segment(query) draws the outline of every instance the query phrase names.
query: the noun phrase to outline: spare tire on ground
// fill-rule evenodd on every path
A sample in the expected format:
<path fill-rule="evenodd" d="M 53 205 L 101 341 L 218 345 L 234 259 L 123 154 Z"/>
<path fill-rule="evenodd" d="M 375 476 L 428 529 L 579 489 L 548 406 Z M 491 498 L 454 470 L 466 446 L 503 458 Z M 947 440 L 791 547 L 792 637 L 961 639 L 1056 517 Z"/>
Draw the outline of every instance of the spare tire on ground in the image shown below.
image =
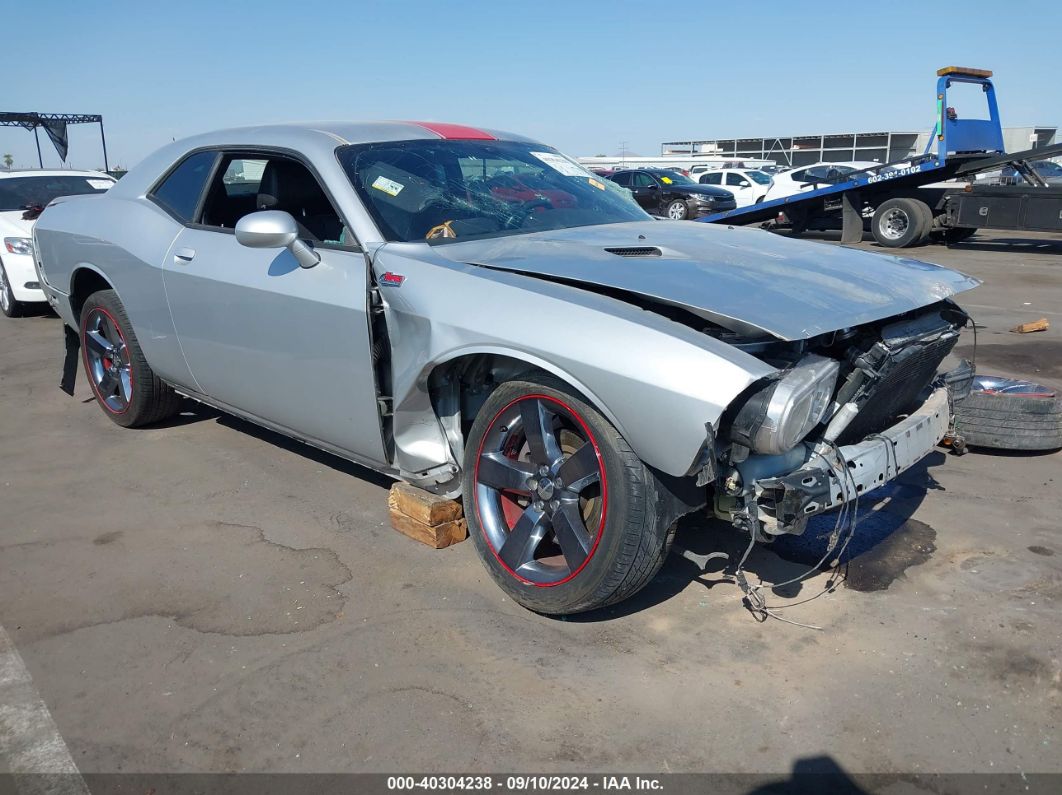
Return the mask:
<path fill-rule="evenodd" d="M 1050 450 L 1062 448 L 1062 398 L 1055 389 L 1023 380 L 981 375 L 974 377 L 971 394 L 955 403 L 955 425 L 958 432 L 968 446 L 1012 450 Z"/>

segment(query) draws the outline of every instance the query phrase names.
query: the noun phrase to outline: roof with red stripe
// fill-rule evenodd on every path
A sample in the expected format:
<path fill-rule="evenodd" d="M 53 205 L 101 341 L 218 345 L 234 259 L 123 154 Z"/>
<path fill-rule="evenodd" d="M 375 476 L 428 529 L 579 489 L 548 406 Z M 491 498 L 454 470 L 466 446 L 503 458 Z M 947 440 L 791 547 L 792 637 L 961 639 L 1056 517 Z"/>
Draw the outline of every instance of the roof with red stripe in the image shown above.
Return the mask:
<path fill-rule="evenodd" d="M 408 123 L 417 125 L 437 134 L 442 138 L 447 139 L 490 140 L 497 140 L 496 136 L 479 129 L 463 125 L 448 123 L 417 121 L 412 121 Z"/>

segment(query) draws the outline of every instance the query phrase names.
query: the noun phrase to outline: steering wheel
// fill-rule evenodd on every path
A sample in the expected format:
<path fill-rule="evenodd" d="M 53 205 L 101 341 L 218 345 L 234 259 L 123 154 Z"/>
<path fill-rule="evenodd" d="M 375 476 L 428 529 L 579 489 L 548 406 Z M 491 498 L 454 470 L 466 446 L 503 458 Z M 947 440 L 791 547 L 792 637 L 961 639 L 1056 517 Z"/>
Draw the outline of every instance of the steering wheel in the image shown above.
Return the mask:
<path fill-rule="evenodd" d="M 544 196 L 537 194 L 534 198 L 522 203 L 520 207 L 509 217 L 503 225 L 504 229 L 515 229 L 521 227 L 535 209 L 542 207 L 553 207 L 551 200 Z"/>

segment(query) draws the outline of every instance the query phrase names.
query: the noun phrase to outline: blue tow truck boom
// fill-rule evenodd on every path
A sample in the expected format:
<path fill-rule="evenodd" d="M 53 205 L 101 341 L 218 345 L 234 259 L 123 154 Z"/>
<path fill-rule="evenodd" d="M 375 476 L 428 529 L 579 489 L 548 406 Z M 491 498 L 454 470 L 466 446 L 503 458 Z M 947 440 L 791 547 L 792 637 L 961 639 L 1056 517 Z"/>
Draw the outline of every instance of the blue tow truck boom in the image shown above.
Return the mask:
<path fill-rule="evenodd" d="M 797 234 L 809 228 L 842 228 L 842 243 L 861 241 L 867 217 L 874 237 L 882 246 L 903 247 L 920 244 L 932 237 L 955 243 L 982 227 L 1047 231 L 1062 231 L 1062 189 L 1049 186 L 1029 164 L 1030 158 L 1043 159 L 1062 154 L 1062 144 L 1009 154 L 1004 152 L 1002 128 L 990 71 L 951 66 L 938 70 L 935 127 L 925 154 L 912 159 L 845 174 L 828 183 L 819 183 L 797 194 L 703 217 L 697 221 L 712 223 L 746 224 L 783 218 Z M 960 119 L 947 102 L 948 90 L 955 83 L 979 85 L 985 96 L 988 119 Z M 966 178 L 1010 164 L 1024 177 L 1025 185 L 994 186 L 955 185 L 954 189 L 924 187 L 942 181 Z"/>

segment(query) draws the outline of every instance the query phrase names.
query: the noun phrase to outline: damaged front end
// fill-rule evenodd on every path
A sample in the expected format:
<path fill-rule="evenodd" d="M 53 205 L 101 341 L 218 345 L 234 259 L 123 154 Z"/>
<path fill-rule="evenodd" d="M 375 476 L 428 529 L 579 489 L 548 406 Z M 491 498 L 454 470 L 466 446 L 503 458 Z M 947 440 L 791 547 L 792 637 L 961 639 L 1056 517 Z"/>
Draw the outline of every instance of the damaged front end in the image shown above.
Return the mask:
<path fill-rule="evenodd" d="M 859 328 L 843 330 L 782 349 L 766 351 L 762 358 L 779 367 L 778 376 L 756 385 L 724 418 L 720 433 L 722 462 L 715 485 L 715 513 L 762 540 L 779 534 L 801 534 L 812 516 L 844 504 L 889 481 L 925 457 L 950 430 L 955 390 L 968 386 L 974 372 L 967 362 L 945 378 L 937 371 L 954 346 L 969 317 L 949 300 L 930 307 Z"/>

